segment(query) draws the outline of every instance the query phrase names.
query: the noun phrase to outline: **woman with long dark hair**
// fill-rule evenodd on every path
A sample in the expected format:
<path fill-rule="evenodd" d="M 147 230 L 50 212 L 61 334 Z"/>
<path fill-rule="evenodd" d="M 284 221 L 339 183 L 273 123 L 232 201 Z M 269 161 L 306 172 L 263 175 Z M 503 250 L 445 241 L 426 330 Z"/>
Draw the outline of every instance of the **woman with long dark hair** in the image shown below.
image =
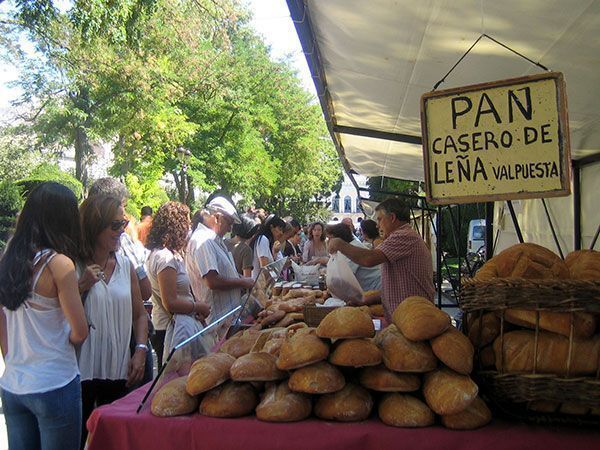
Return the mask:
<path fill-rule="evenodd" d="M 0 342 L 6 367 L 0 382 L 2 390 L 2 404 L 8 431 L 9 448 L 75 449 L 79 447 L 82 420 L 81 391 L 75 348 L 88 337 L 88 328 L 79 292 L 75 266 L 81 237 L 76 197 L 67 187 L 53 182 L 44 182 L 31 192 L 19 217 L 15 232 L 0 262 L 0 302 L 3 307 L 0 313 Z"/>
<path fill-rule="evenodd" d="M 257 232 L 253 239 L 251 240 L 250 245 L 253 251 L 253 262 L 252 277 L 256 279 L 260 273 L 260 269 L 270 263 L 274 262 L 273 249 L 274 244 L 283 236 L 286 225 L 285 221 L 275 214 L 270 214 L 266 219 Z"/>
<path fill-rule="evenodd" d="M 81 347 L 78 358 L 82 382 L 83 421 L 84 425 L 94 407 L 109 403 L 126 395 L 128 387 L 137 384 L 143 377 L 146 357 L 148 327 L 147 314 L 144 308 L 135 270 L 127 257 L 116 251 L 119 247 L 120 238 L 128 224 L 120 198 L 103 195 L 95 195 L 85 200 L 80 207 L 80 217 L 83 237 L 82 258 L 87 267 L 95 267 L 97 278 L 85 295 L 84 307 L 90 326 L 90 335 Z M 136 344 L 133 357 L 129 349 L 132 326 Z M 82 447 L 88 432 L 83 428 Z"/>
<path fill-rule="evenodd" d="M 162 364 L 163 354 L 167 356 L 175 345 L 204 328 L 202 323 L 210 313 L 210 306 L 200 299 L 195 300 L 191 292 L 189 277 L 186 271 L 183 253 L 187 244 L 190 226 L 189 209 L 186 205 L 171 201 L 162 205 L 158 210 L 154 218 L 147 240 L 146 246 L 151 251 L 146 264 L 152 288 L 153 318 L 167 323 L 155 323 L 155 326 L 166 325 L 164 337 L 164 344 L 157 347 L 153 339 L 153 344 L 157 350 L 158 364 Z"/>
<path fill-rule="evenodd" d="M 383 242 L 383 239 L 381 238 L 377 224 L 374 220 L 368 219 L 361 221 L 360 228 L 364 239 L 364 243 L 367 248 L 376 248 L 379 244 Z"/>
<path fill-rule="evenodd" d="M 303 253 L 303 261 L 308 265 L 323 265 L 327 264 L 329 253 L 328 255 L 325 239 L 326 238 L 324 225 L 320 222 L 314 222 L 309 226 L 308 233 L 308 241 L 304 244 Z"/>

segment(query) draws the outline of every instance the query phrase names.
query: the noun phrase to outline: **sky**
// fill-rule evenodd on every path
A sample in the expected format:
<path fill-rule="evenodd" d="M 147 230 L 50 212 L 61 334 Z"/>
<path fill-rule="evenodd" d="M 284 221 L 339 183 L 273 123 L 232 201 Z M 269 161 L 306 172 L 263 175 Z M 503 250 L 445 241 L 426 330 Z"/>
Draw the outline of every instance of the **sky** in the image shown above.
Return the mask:
<path fill-rule="evenodd" d="M 271 53 L 274 58 L 279 59 L 289 57 L 292 65 L 297 71 L 304 87 L 316 97 L 316 91 L 299 41 L 285 0 L 242 0 L 248 4 L 254 15 L 251 24 L 258 33 L 262 35 L 265 41 L 271 48 Z M 0 119 L 7 114 L 10 108 L 10 101 L 16 99 L 20 93 L 18 89 L 10 87 L 9 83 L 18 77 L 18 68 L 7 64 L 0 64 Z M 0 2 L 0 13 L 6 12 L 13 3 L 12 1 Z"/>

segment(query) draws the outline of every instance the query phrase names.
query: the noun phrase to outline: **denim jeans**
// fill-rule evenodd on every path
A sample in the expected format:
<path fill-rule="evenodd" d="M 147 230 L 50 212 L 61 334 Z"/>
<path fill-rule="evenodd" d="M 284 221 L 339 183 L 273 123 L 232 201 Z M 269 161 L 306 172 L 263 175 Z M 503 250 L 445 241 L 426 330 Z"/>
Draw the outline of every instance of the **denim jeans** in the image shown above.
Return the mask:
<path fill-rule="evenodd" d="M 2 390 L 2 402 L 6 423 L 10 450 L 31 450 L 35 449 L 52 450 L 78 450 L 80 442 L 82 414 L 81 387 L 79 376 L 64 387 L 44 393 L 18 395 Z"/>

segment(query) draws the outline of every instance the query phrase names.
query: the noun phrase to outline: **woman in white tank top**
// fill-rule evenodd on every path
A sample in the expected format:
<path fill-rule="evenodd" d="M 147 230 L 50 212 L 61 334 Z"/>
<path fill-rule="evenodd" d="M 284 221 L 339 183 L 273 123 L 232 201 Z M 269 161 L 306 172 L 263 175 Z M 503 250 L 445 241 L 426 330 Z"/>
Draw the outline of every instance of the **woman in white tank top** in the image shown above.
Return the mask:
<path fill-rule="evenodd" d="M 129 222 L 124 217 L 124 210 L 120 199 L 103 195 L 96 195 L 85 200 L 80 207 L 82 234 L 82 258 L 88 267 L 87 272 L 93 271 L 95 277 L 92 283 L 81 287 L 86 290 L 84 308 L 90 327 L 89 337 L 78 352 L 79 367 L 81 372 L 83 412 L 84 426 L 94 407 L 113 402 L 127 394 L 127 387 L 137 383 L 143 378 L 146 357 L 148 325 L 136 273 L 128 259 L 115 251 L 119 248 L 121 235 Z M 129 346 L 132 326 L 136 342 L 135 354 L 131 355 Z M 88 431 L 82 428 L 82 448 Z"/>
<path fill-rule="evenodd" d="M 8 432 L 9 448 L 75 449 L 79 447 L 82 416 L 81 390 L 74 346 L 81 344 L 88 336 L 88 326 L 79 294 L 75 266 L 80 239 L 79 219 L 75 195 L 67 188 L 57 183 L 45 182 L 31 192 L 20 215 L 15 232 L 0 262 L 0 302 L 3 307 L 0 313 L 0 342 L 6 367 L 0 381 L 3 408 Z"/>

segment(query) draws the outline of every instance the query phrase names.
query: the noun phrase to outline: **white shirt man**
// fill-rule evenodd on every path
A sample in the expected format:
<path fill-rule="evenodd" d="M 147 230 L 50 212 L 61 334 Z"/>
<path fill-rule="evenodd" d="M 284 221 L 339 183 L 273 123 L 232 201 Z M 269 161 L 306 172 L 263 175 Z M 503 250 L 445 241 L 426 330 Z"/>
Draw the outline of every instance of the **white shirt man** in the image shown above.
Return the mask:
<path fill-rule="evenodd" d="M 241 304 L 241 290 L 252 286 L 253 282 L 251 278 L 241 277 L 237 272 L 232 254 L 228 250 L 223 241 L 223 236 L 230 231 L 233 223 L 240 220 L 231 202 L 222 197 L 215 197 L 206 207 L 210 215 L 207 222 L 208 226 L 200 224 L 191 237 L 187 247 L 185 261 L 192 291 L 196 299 L 206 301 L 212 308 L 206 322 L 211 323 Z"/>

